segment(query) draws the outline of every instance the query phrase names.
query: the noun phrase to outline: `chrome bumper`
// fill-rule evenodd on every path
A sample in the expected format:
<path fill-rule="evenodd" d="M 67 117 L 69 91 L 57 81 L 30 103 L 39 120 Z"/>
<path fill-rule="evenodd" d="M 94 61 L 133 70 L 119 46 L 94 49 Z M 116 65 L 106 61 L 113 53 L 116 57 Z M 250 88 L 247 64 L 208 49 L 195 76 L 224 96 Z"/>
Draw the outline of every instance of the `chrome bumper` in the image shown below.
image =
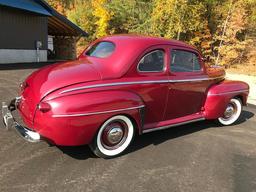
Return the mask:
<path fill-rule="evenodd" d="M 2 114 L 3 120 L 6 130 L 8 130 L 15 129 L 21 137 L 30 142 L 39 142 L 40 140 L 40 134 L 29 129 L 21 125 L 17 122 L 15 120 L 12 114 L 12 111 L 16 110 L 18 104 L 20 100 L 20 98 L 18 97 L 13 100 L 12 100 L 10 104 L 8 105 L 4 102 L 2 102 Z"/>

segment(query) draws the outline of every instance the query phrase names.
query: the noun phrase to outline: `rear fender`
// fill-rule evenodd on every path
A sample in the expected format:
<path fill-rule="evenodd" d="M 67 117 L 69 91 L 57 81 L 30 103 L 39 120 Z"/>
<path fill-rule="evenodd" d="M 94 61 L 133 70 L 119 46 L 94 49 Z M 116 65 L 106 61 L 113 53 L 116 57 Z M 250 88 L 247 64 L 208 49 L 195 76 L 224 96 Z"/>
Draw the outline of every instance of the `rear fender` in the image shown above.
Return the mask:
<path fill-rule="evenodd" d="M 143 120 L 142 119 L 144 104 L 141 98 L 137 95 L 128 91 L 98 91 L 100 92 L 95 92 L 76 94 L 64 96 L 49 100 L 43 101 L 51 104 L 52 110 L 44 114 L 37 110 L 34 122 L 38 132 L 47 138 L 51 138 L 52 142 L 58 145 L 81 145 L 90 143 L 101 125 L 108 119 L 113 116 L 121 114 L 130 117 L 134 123 L 135 123 L 139 133 L 141 133 Z"/>
<path fill-rule="evenodd" d="M 230 100 L 231 99 L 236 97 L 240 99 L 241 99 L 243 105 L 246 105 L 249 92 L 249 86 L 247 83 L 240 81 L 235 81 L 225 80 L 213 86 L 208 90 L 206 101 L 204 107 L 204 114 L 206 119 L 216 119 L 222 116 L 223 116 L 225 110 L 227 105 Z"/>

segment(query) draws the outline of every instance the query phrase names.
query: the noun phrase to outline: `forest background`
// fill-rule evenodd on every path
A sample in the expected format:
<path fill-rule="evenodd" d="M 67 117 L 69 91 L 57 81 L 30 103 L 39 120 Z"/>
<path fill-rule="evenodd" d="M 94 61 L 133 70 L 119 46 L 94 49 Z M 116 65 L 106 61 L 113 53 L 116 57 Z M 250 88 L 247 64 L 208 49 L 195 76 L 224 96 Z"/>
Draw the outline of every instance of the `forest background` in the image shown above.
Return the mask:
<path fill-rule="evenodd" d="M 184 41 L 197 47 L 206 58 L 210 58 L 210 63 L 221 65 L 236 72 L 252 75 L 256 75 L 256 0 L 48 0 L 49 4 L 88 33 L 89 37 L 80 39 L 77 45 L 78 54 L 85 48 L 88 43 L 96 39 L 107 35 L 125 33 L 140 34 L 145 35 L 162 37 Z"/>

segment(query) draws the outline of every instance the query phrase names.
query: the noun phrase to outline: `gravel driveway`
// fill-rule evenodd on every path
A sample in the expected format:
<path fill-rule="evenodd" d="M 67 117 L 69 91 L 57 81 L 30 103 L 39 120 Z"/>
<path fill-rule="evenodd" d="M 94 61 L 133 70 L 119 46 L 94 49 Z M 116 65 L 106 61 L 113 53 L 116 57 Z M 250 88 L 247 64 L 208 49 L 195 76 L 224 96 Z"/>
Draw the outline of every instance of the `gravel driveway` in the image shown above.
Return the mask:
<path fill-rule="evenodd" d="M 218 127 L 211 122 L 201 122 L 150 133 L 137 137 L 127 153 L 120 157 L 109 160 L 98 159 L 91 153 L 87 146 L 75 147 L 61 147 L 50 146 L 44 142 L 33 144 L 26 142 L 11 131 L 0 130 L 0 192 L 14 192 L 41 191 L 54 192 L 59 191 L 64 192 L 109 191 L 126 191 L 137 192 L 150 191 L 155 192 L 161 191 L 165 192 L 170 191 L 200 192 L 213 191 L 219 192 L 232 191 L 256 191 L 256 126 L 255 107 L 250 106 L 245 108 L 239 123 L 233 126 L 223 127 Z M 35 69 L 22 69 L 18 70 L 0 70 L 0 101 L 9 100 L 17 95 L 17 84 Z"/>

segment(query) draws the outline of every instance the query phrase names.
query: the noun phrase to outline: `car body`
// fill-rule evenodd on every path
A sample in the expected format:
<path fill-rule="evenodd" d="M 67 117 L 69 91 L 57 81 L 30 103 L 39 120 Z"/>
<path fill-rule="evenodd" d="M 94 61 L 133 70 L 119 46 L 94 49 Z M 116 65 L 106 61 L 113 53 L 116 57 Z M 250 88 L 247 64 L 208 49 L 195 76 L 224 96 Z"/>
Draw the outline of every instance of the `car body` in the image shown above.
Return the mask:
<path fill-rule="evenodd" d="M 200 52 L 195 48 L 183 42 L 160 38 L 130 35 L 117 35 L 103 38 L 95 41 L 81 54 L 77 60 L 59 63 L 44 67 L 33 73 L 22 83 L 20 96 L 13 101 L 9 106 L 3 104 L 3 110 L 4 120 L 7 126 L 14 125 L 8 121 L 14 121 L 16 128 L 28 141 L 36 141 L 42 138 L 56 145 L 67 146 L 73 146 L 89 144 L 97 156 L 110 157 L 118 155 L 128 147 L 135 133 L 139 134 L 206 119 L 224 119 L 221 124 L 228 125 L 234 123 L 240 115 L 242 105 L 246 105 L 249 90 L 249 86 L 245 82 L 225 80 L 225 71 L 219 67 L 207 67 Z M 10 110 L 17 108 L 26 126 L 22 126 L 13 120 Z M 236 114 L 237 117 L 231 121 L 228 117 Z M 236 106 L 236 101 L 240 102 L 241 106 Z M 98 146 L 102 139 L 103 146 Z M 125 143 L 128 138 L 129 142 Z"/>

